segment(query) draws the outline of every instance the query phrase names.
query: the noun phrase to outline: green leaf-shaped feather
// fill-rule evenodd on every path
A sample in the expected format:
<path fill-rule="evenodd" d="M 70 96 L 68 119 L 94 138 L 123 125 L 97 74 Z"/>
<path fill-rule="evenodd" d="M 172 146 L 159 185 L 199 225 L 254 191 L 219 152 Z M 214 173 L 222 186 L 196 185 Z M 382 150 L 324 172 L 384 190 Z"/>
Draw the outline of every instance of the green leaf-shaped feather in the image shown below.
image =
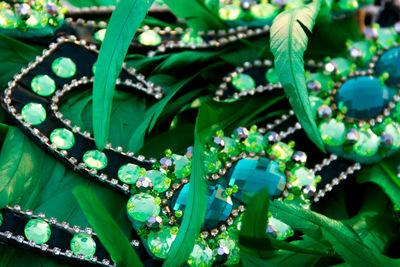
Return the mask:
<path fill-rule="evenodd" d="M 117 5 L 111 17 L 105 37 L 101 47 L 99 56 L 96 65 L 96 70 L 93 88 L 93 128 L 96 146 L 100 149 L 104 148 L 107 140 L 109 131 L 112 102 L 116 81 L 122 68 L 123 62 L 130 44 L 134 36 L 136 31 L 154 0 L 120 0 Z"/>
<path fill-rule="evenodd" d="M 271 35 L 270 46 L 275 58 L 275 67 L 279 74 L 280 80 L 285 92 L 294 111 L 300 123 L 309 137 L 321 150 L 325 152 L 325 148 L 312 114 L 307 91 L 305 77 L 303 55 L 307 47 L 308 39 L 307 32 L 311 32 L 321 4 L 320 0 L 317 0 L 305 6 L 288 10 L 282 13 L 276 17 L 271 28 Z"/>

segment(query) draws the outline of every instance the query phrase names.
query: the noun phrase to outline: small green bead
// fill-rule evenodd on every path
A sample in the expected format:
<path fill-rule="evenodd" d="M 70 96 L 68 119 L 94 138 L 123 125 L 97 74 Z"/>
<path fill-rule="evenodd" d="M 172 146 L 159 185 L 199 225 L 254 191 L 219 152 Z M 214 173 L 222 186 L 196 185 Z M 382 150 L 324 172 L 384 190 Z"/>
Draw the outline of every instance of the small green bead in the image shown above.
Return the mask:
<path fill-rule="evenodd" d="M 263 135 L 259 133 L 254 131 L 250 131 L 250 132 L 244 143 L 246 147 L 246 151 L 249 152 L 259 153 L 264 150 L 264 139 Z"/>
<path fill-rule="evenodd" d="M 74 62 L 69 58 L 65 57 L 60 57 L 56 59 L 55 59 L 52 64 L 52 70 L 58 77 L 65 78 L 69 78 L 73 77 L 76 73 L 76 66 Z"/>
<path fill-rule="evenodd" d="M 91 235 L 84 233 L 79 233 L 74 236 L 71 241 L 70 246 L 72 251 L 76 256 L 81 255 L 82 255 L 86 258 L 90 258 L 91 257 L 95 254 L 96 250 L 96 244 Z"/>
<path fill-rule="evenodd" d="M 232 85 L 237 89 L 242 91 L 243 90 L 249 90 L 255 88 L 256 85 L 254 80 L 251 76 L 247 74 L 241 73 L 242 74 L 237 74 L 236 76 L 232 78 Z"/>
<path fill-rule="evenodd" d="M 176 210 L 175 212 L 175 216 L 178 218 L 182 217 L 183 213 L 181 210 Z"/>
<path fill-rule="evenodd" d="M 232 188 L 232 192 L 234 193 L 238 192 L 239 189 L 237 185 L 233 185 Z"/>
<path fill-rule="evenodd" d="M 280 142 L 273 144 L 271 148 L 270 155 L 271 155 L 275 157 L 279 160 L 281 160 L 285 162 L 291 159 L 292 155 L 293 155 L 294 151 L 288 144 L 281 142 Z"/>
<path fill-rule="evenodd" d="M 191 161 L 185 156 L 178 155 L 173 153 L 172 158 L 173 159 L 175 164 L 174 173 L 178 179 L 184 178 L 190 175 L 191 171 Z"/>
<path fill-rule="evenodd" d="M 28 103 L 23 107 L 21 111 L 21 115 L 24 121 L 28 122 L 33 125 L 38 125 L 45 121 L 46 117 L 46 111 L 42 105 L 38 103 Z"/>
<path fill-rule="evenodd" d="M 37 244 L 43 244 L 47 242 L 50 239 L 51 231 L 50 227 L 47 222 L 42 219 L 31 219 L 26 225 L 24 229 L 24 232 L 26 237 L 29 241 L 33 241 Z"/>
<path fill-rule="evenodd" d="M 56 86 L 54 80 L 47 75 L 37 75 L 32 79 L 31 83 L 31 87 L 33 91 L 37 94 L 41 96 L 48 96 L 54 93 L 56 88 Z"/>
<path fill-rule="evenodd" d="M 103 152 L 96 150 L 88 150 L 83 156 L 83 162 L 89 167 L 93 169 L 99 170 L 103 169 L 107 166 L 108 162 L 107 157 Z"/>
<path fill-rule="evenodd" d="M 74 134 L 70 131 L 64 128 L 56 128 L 58 129 L 54 129 L 51 134 L 50 137 L 51 142 L 61 149 L 69 149 L 74 146 L 75 142 Z"/>
<path fill-rule="evenodd" d="M 189 45 L 201 45 L 204 41 L 202 37 L 195 31 L 189 31 L 182 35 L 181 40 L 184 44 Z"/>
<path fill-rule="evenodd" d="M 277 73 L 275 68 L 271 68 L 267 70 L 266 74 L 266 78 L 269 83 L 275 84 L 279 83 L 280 80 L 279 77 L 278 73 Z"/>
<path fill-rule="evenodd" d="M 106 29 L 101 29 L 97 31 L 96 31 L 94 35 L 94 39 L 98 41 L 99 42 L 103 42 L 106 32 Z"/>

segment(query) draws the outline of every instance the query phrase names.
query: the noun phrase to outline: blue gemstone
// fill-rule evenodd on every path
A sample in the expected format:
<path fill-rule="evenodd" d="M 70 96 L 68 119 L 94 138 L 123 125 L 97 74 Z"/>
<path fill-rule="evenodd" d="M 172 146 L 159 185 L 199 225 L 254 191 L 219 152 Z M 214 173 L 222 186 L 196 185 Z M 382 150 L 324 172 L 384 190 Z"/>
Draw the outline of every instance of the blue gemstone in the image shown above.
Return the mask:
<path fill-rule="evenodd" d="M 339 109 L 345 106 L 347 109 L 346 116 L 357 119 L 364 119 L 373 118 L 382 113 L 384 109 L 388 105 L 390 96 L 389 89 L 385 86 L 383 86 L 377 78 L 368 76 L 363 76 L 350 79 L 342 84 L 335 96 L 335 102 Z"/>
<path fill-rule="evenodd" d="M 233 185 L 237 185 L 240 190 L 232 195 L 239 200 L 246 203 L 260 190 L 267 186 L 270 194 L 271 198 L 279 197 L 284 189 L 286 184 L 286 177 L 279 168 L 278 163 L 267 158 L 259 157 L 260 158 L 244 159 L 239 160 L 229 171 L 227 176 L 228 180 L 228 186 L 232 187 Z"/>
<path fill-rule="evenodd" d="M 232 210 L 233 205 L 232 201 L 231 196 L 223 197 L 225 189 L 221 185 L 217 184 L 207 184 L 207 210 L 204 223 L 204 229 L 209 229 L 218 227 L 221 223 L 225 222 L 230 215 Z M 184 211 L 187 203 L 188 194 L 189 188 L 189 184 L 185 184 L 179 192 L 178 196 L 172 200 L 172 209 Z"/>
<path fill-rule="evenodd" d="M 400 85 L 400 67 L 399 63 L 400 61 L 400 47 L 396 47 L 398 48 L 393 48 L 383 54 L 380 58 L 376 64 L 375 70 L 376 76 L 379 76 L 386 72 L 389 74 L 389 78 L 385 81 L 389 85 Z"/>

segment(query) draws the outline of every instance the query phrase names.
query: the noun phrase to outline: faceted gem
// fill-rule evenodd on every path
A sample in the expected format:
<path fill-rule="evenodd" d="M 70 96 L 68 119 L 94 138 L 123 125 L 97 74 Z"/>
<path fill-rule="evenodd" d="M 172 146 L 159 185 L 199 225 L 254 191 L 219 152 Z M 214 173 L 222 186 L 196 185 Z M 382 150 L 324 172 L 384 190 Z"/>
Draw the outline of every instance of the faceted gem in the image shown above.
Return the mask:
<path fill-rule="evenodd" d="M 45 27 L 48 21 L 46 14 L 44 14 L 35 10 L 32 10 L 32 13 L 30 17 L 26 20 L 26 24 L 31 28 L 36 29 L 41 29 Z"/>
<path fill-rule="evenodd" d="M 389 73 L 389 77 L 385 82 L 386 84 L 394 86 L 395 85 L 400 85 L 400 66 L 398 63 L 400 60 L 400 47 L 390 49 L 381 56 L 376 64 L 375 70 L 375 74 L 376 76 L 380 76 L 385 72 Z"/>
<path fill-rule="evenodd" d="M 90 258 L 91 257 L 95 254 L 96 250 L 96 244 L 91 235 L 84 233 L 75 234 L 71 241 L 70 246 L 72 251 L 76 256 L 81 255 L 82 255 L 86 258 Z"/>
<path fill-rule="evenodd" d="M 249 133 L 248 129 L 243 127 L 239 127 L 234 131 L 233 135 L 241 140 L 245 140 L 248 137 Z"/>
<path fill-rule="evenodd" d="M 98 41 L 99 42 L 103 42 L 106 32 L 106 29 L 101 29 L 97 31 L 96 31 L 94 35 L 94 39 Z"/>
<path fill-rule="evenodd" d="M 338 146 L 342 145 L 345 141 L 345 126 L 343 122 L 339 122 L 334 119 L 332 119 L 327 122 L 324 122 L 319 125 L 319 129 L 321 136 L 322 140 L 328 145 L 333 146 Z"/>
<path fill-rule="evenodd" d="M 216 148 L 210 148 L 210 150 L 205 152 L 204 159 L 204 165 L 207 171 L 207 173 L 216 173 L 222 166 L 222 164 L 218 157 L 218 152 L 214 149 Z"/>
<path fill-rule="evenodd" d="M 368 76 L 350 78 L 349 80 L 342 84 L 335 96 L 335 102 L 339 109 L 346 107 L 347 109 L 346 116 L 349 117 L 359 119 L 364 119 L 373 118 L 382 113 L 384 109 L 389 103 L 389 89 L 385 86 L 381 85 L 379 80 L 377 78 Z"/>
<path fill-rule="evenodd" d="M 255 132 L 251 131 L 248 136 L 244 143 L 246 147 L 246 151 L 249 152 L 253 152 L 258 153 L 264 150 L 264 139 L 263 135 L 257 132 Z"/>
<path fill-rule="evenodd" d="M 275 143 L 277 144 L 272 145 L 270 155 L 275 157 L 276 159 L 281 160 L 286 162 L 286 161 L 290 160 L 294 152 L 292 148 L 287 144 L 282 142 Z"/>
<path fill-rule="evenodd" d="M 374 50 L 376 49 L 374 45 L 370 41 L 366 40 L 368 41 L 361 41 L 355 42 L 351 45 L 350 49 L 356 49 L 359 51 L 360 55 L 359 60 L 360 58 L 363 62 L 367 62 L 372 58 Z"/>
<path fill-rule="evenodd" d="M 202 37 L 195 31 L 189 31 L 182 35 L 181 40 L 184 44 L 189 45 L 197 45 L 195 46 L 201 45 L 204 41 Z"/>
<path fill-rule="evenodd" d="M 175 240 L 176 236 L 172 231 L 171 227 L 167 226 L 163 226 L 159 231 L 150 231 L 150 232 L 147 238 L 147 243 L 150 250 L 156 257 L 163 259 L 165 259 L 168 253 L 173 241 Z"/>
<path fill-rule="evenodd" d="M 293 185 L 301 187 L 306 186 L 314 185 L 315 183 L 314 177 L 315 179 L 315 177 L 312 171 L 312 170 L 305 168 L 307 167 L 300 166 L 292 169 L 291 172 L 293 176 L 294 180 L 292 183 Z"/>
<path fill-rule="evenodd" d="M 127 204 L 127 211 L 129 218 L 141 222 L 146 222 L 148 218 L 154 215 L 158 215 L 160 211 L 159 199 L 155 198 L 151 195 L 147 193 L 137 193 L 139 194 L 132 195 Z"/>
<path fill-rule="evenodd" d="M 186 156 L 176 155 L 178 154 L 173 154 L 172 157 L 174 161 L 175 165 L 175 168 L 174 173 L 178 179 L 184 178 L 190 175 L 191 171 L 191 162 Z"/>
<path fill-rule="evenodd" d="M 385 132 L 391 136 L 392 138 L 392 146 L 395 148 L 399 148 L 400 146 L 400 127 L 399 123 L 395 122 L 391 122 L 390 124 L 386 125 L 385 130 Z"/>
<path fill-rule="evenodd" d="M 293 161 L 301 163 L 306 163 L 307 159 L 307 155 L 304 152 L 300 151 L 296 151 L 293 155 L 292 157 Z"/>
<path fill-rule="evenodd" d="M 56 86 L 54 80 L 47 75 L 37 75 L 32 79 L 31 83 L 31 87 L 33 91 L 37 94 L 41 96 L 48 96 L 54 93 Z"/>
<path fill-rule="evenodd" d="M 136 187 L 139 191 L 144 192 L 152 189 L 153 188 L 153 184 L 151 180 L 149 178 L 145 177 L 140 177 L 136 182 Z"/>
<path fill-rule="evenodd" d="M 314 96 L 310 95 L 309 98 L 312 112 L 314 116 L 315 119 L 317 115 L 318 108 L 324 104 L 324 102 L 321 98 Z"/>
<path fill-rule="evenodd" d="M 161 44 L 162 40 L 161 36 L 155 31 L 153 30 L 148 30 L 146 31 L 145 31 L 138 36 L 138 40 L 142 45 L 149 46 L 156 46 L 160 44 Z"/>
<path fill-rule="evenodd" d="M 52 70 L 58 77 L 65 78 L 69 78 L 73 77 L 76 73 L 76 66 L 74 62 L 69 58 L 65 57 L 60 57 L 56 59 L 55 59 L 52 64 Z"/>
<path fill-rule="evenodd" d="M 213 265 L 214 259 L 213 252 L 208 245 L 204 242 L 199 242 L 194 245 L 193 250 L 189 257 L 187 263 L 188 261 L 189 266 L 194 267 L 208 267 Z"/>
<path fill-rule="evenodd" d="M 278 163 L 267 158 L 261 157 L 256 158 L 242 159 L 229 169 L 227 177 L 230 187 L 237 185 L 239 190 L 233 196 L 246 203 L 261 189 L 267 186 L 269 191 L 269 195 L 273 198 L 279 197 L 284 189 L 286 184 L 286 178 L 284 174 L 280 169 Z"/>
<path fill-rule="evenodd" d="M 49 224 L 45 221 L 41 219 L 31 219 L 26 225 L 24 229 L 24 232 L 26 237 L 29 241 L 33 241 L 37 244 L 41 244 L 45 243 L 50 239 L 51 231 Z"/>
<path fill-rule="evenodd" d="M 148 170 L 144 176 L 149 178 L 152 181 L 154 190 L 160 193 L 165 191 L 169 188 L 171 181 L 171 179 L 167 177 L 166 173 L 156 170 L 150 170 L 149 172 Z"/>
<path fill-rule="evenodd" d="M 346 76 L 350 73 L 351 69 L 351 65 L 349 61 L 346 58 L 338 57 L 333 59 L 330 62 L 325 65 L 325 70 L 327 70 L 329 72 L 333 72 L 337 74 L 337 75 Z"/>
<path fill-rule="evenodd" d="M 123 182 L 127 184 L 135 184 L 139 177 L 141 177 L 140 171 L 140 167 L 134 164 L 130 163 L 129 163 L 120 167 L 118 171 L 118 178 Z"/>
<path fill-rule="evenodd" d="M 288 238 L 289 236 L 293 234 L 293 230 L 286 224 L 279 220 L 278 220 L 271 216 L 268 220 L 268 225 L 273 227 L 276 233 L 276 238 L 279 240 L 284 240 Z"/>
<path fill-rule="evenodd" d="M 163 224 L 163 221 L 161 217 L 153 215 L 154 216 L 151 216 L 147 219 L 146 224 L 150 229 L 156 230 L 161 228 Z"/>
<path fill-rule="evenodd" d="M 238 90 L 249 90 L 255 88 L 255 84 L 256 85 L 254 80 L 251 76 L 247 74 L 241 73 L 232 78 L 232 85 Z"/>
<path fill-rule="evenodd" d="M 238 19 L 242 14 L 242 11 L 240 7 L 236 5 L 227 5 L 219 9 L 218 14 L 219 12 L 219 17 L 223 20 L 231 21 L 234 20 Z"/>
<path fill-rule="evenodd" d="M 28 103 L 23 107 L 21 111 L 21 115 L 24 121 L 28 122 L 33 125 L 38 125 L 45 121 L 46 117 L 46 111 L 42 105 L 38 103 Z"/>
<path fill-rule="evenodd" d="M 327 119 L 331 117 L 332 113 L 332 109 L 327 105 L 323 105 L 319 107 L 318 106 L 317 113 L 319 118 L 323 119 Z"/>
<path fill-rule="evenodd" d="M 280 79 L 279 80 L 279 76 L 275 69 L 276 68 L 269 68 L 266 73 L 266 78 L 269 83 L 275 84 L 279 83 Z"/>
<path fill-rule="evenodd" d="M 29 17 L 32 11 L 31 6 L 27 4 L 17 4 L 15 10 L 16 8 L 16 13 L 20 16 L 25 18 Z"/>
<path fill-rule="evenodd" d="M 93 169 L 99 170 L 103 169 L 107 166 L 108 162 L 106 155 L 102 152 L 97 150 L 88 150 L 83 156 L 83 162 L 89 167 Z"/>
<path fill-rule="evenodd" d="M 225 190 L 222 186 L 218 184 L 213 185 L 208 183 L 207 188 L 207 209 L 204 224 L 204 229 L 209 229 L 217 227 L 220 223 L 225 221 L 230 215 L 232 210 L 232 202 L 231 197 L 225 194 Z M 178 196 L 173 199 L 172 204 L 172 209 L 176 211 L 179 210 L 184 212 L 187 202 L 189 188 L 189 184 L 185 184 L 179 192 Z"/>
<path fill-rule="evenodd" d="M 257 5 L 252 5 L 250 8 L 250 13 L 254 19 L 271 19 L 275 17 L 278 12 L 278 8 L 275 6 L 271 4 L 255 4 Z"/>
<path fill-rule="evenodd" d="M 393 43 L 395 43 L 397 38 L 397 34 L 395 30 L 391 27 L 383 27 L 378 29 L 378 37 L 377 41 L 381 46 L 385 47 L 393 45 Z"/>
<path fill-rule="evenodd" d="M 70 131 L 64 128 L 56 128 L 58 129 L 54 129 L 51 134 L 50 137 L 51 142 L 61 149 L 70 149 L 75 143 L 75 141 L 74 134 Z"/>
<path fill-rule="evenodd" d="M 239 154 L 239 152 L 237 148 L 237 144 L 236 141 L 228 137 L 223 137 L 224 145 L 223 152 L 225 152 L 228 157 L 232 157 L 240 155 Z"/>
<path fill-rule="evenodd" d="M 47 3 L 46 5 L 45 3 L 45 8 L 48 14 L 52 16 L 53 17 L 57 17 L 58 15 L 58 6 L 56 4 L 52 3 Z"/>
<path fill-rule="evenodd" d="M 17 17 L 12 10 L 6 8 L 4 9 L 0 9 L 0 27 L 7 29 L 13 29 L 17 27 L 18 18 Z"/>
<path fill-rule="evenodd" d="M 241 0 L 240 3 L 241 8 L 245 10 L 249 10 L 251 6 L 252 2 L 251 0 Z"/>
<path fill-rule="evenodd" d="M 279 141 L 280 137 L 279 137 L 278 133 L 277 133 L 273 131 L 270 131 L 266 133 L 264 137 L 265 141 L 270 145 L 272 145 L 278 141 Z"/>
<path fill-rule="evenodd" d="M 380 142 L 380 138 L 371 131 L 371 129 L 366 130 L 363 129 L 359 131 L 359 138 L 358 142 L 354 145 L 354 149 L 355 153 L 361 156 L 367 157 L 372 156 L 376 154 L 379 148 Z"/>
<path fill-rule="evenodd" d="M 391 135 L 387 133 L 383 132 L 380 136 L 380 140 L 381 144 L 387 147 L 391 147 L 393 144 L 393 139 Z"/>

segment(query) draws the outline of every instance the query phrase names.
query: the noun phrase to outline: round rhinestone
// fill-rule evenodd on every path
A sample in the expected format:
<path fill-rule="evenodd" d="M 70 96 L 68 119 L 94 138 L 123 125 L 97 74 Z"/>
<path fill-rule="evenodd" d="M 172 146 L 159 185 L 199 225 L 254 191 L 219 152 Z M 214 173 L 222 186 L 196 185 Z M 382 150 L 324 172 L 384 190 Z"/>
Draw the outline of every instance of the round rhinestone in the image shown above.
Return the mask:
<path fill-rule="evenodd" d="M 253 18 L 258 19 L 271 19 L 275 17 L 278 12 L 278 8 L 276 6 L 269 4 L 258 4 L 250 7 L 250 12 Z"/>
<path fill-rule="evenodd" d="M 267 70 L 266 74 L 266 78 L 269 83 L 275 84 L 279 83 L 280 79 L 279 80 L 279 76 L 275 69 L 276 68 L 271 68 Z"/>
<path fill-rule="evenodd" d="M 70 246 L 72 251 L 74 255 L 78 256 L 79 255 L 83 255 L 83 257 L 88 258 L 92 257 L 95 254 L 96 250 L 96 244 L 91 235 L 84 233 L 79 233 L 74 236 L 71 241 Z"/>
<path fill-rule="evenodd" d="M 4 9 L 0 9 L 0 27 L 7 29 L 13 29 L 17 27 L 18 19 L 17 17 L 12 10 L 6 8 Z"/>
<path fill-rule="evenodd" d="M 226 5 L 218 10 L 219 16 L 222 20 L 225 20 L 230 21 L 238 19 L 241 16 L 242 12 L 241 8 L 239 6 L 233 5 Z"/>
<path fill-rule="evenodd" d="M 176 236 L 172 231 L 172 228 L 167 226 L 163 226 L 159 231 L 151 231 L 149 234 L 147 238 L 147 243 L 151 252 L 157 257 L 160 258 L 165 259 L 168 253 L 172 243 L 175 240 Z"/>
<path fill-rule="evenodd" d="M 162 40 L 161 36 L 155 31 L 153 30 L 148 30 L 146 31 L 145 31 L 138 36 L 138 40 L 142 45 L 149 46 L 156 46 L 160 44 L 161 44 Z"/>
<path fill-rule="evenodd" d="M 232 78 L 232 84 L 236 89 L 241 90 L 249 90 L 255 88 L 255 84 L 256 85 L 254 80 L 250 75 L 242 73 L 243 74 L 239 74 Z"/>
<path fill-rule="evenodd" d="M 118 178 L 123 182 L 127 184 L 134 184 L 141 176 L 141 168 L 135 164 L 129 163 L 120 167 L 118 171 Z"/>
<path fill-rule="evenodd" d="M 90 168 L 92 168 L 98 170 L 104 169 L 107 166 L 108 162 L 106 155 L 102 152 L 97 150 L 88 150 L 83 156 L 83 162 Z"/>
<path fill-rule="evenodd" d="M 33 78 L 31 82 L 31 87 L 33 91 L 37 94 L 41 96 L 48 96 L 54 93 L 56 86 L 54 80 L 47 75 L 38 75 Z"/>
<path fill-rule="evenodd" d="M 106 29 L 101 29 L 97 31 L 96 31 L 94 35 L 94 39 L 100 42 L 103 42 L 106 32 Z"/>
<path fill-rule="evenodd" d="M 129 200 L 127 204 L 127 211 L 129 218 L 141 222 L 146 222 L 150 217 L 154 215 L 158 215 L 160 211 L 159 199 L 155 198 L 151 195 L 147 193 L 139 193 L 132 196 Z"/>
<path fill-rule="evenodd" d="M 23 107 L 21 111 L 21 115 L 24 121 L 28 122 L 33 125 L 38 125 L 45 121 L 46 117 L 46 111 L 42 105 L 38 103 L 28 103 Z"/>
<path fill-rule="evenodd" d="M 148 170 L 144 176 L 148 178 L 152 181 L 154 187 L 152 188 L 156 191 L 160 193 L 163 192 L 164 192 L 169 188 L 171 181 L 167 176 L 165 172 L 163 172 L 156 170 L 150 170 L 149 172 Z"/>
<path fill-rule="evenodd" d="M 354 144 L 354 149 L 355 153 L 361 156 L 367 157 L 372 156 L 376 154 L 379 148 L 380 142 L 380 138 L 371 131 L 371 129 L 366 130 L 363 129 L 359 131 L 359 139 L 355 145 Z"/>
<path fill-rule="evenodd" d="M 45 243 L 50 239 L 51 231 L 50 227 L 47 222 L 41 219 L 31 219 L 26 225 L 24 229 L 24 232 L 26 237 L 29 241 L 33 241 L 37 244 L 41 244 Z"/>
<path fill-rule="evenodd" d="M 55 59 L 52 64 L 52 70 L 58 77 L 65 78 L 69 78 L 73 77 L 76 73 L 76 66 L 74 62 L 69 58 L 65 57 L 60 57 L 56 59 Z"/>
<path fill-rule="evenodd" d="M 70 131 L 64 128 L 60 128 L 53 130 L 50 136 L 50 138 L 51 142 L 61 149 L 70 149 L 75 143 L 75 141 L 74 134 Z"/>
<path fill-rule="evenodd" d="M 342 145 L 345 141 L 346 140 L 345 133 L 345 127 L 344 123 L 336 121 L 335 119 L 332 119 L 327 122 L 321 123 L 319 126 L 319 130 L 321 134 L 321 137 L 324 143 L 331 146 L 338 146 Z"/>

